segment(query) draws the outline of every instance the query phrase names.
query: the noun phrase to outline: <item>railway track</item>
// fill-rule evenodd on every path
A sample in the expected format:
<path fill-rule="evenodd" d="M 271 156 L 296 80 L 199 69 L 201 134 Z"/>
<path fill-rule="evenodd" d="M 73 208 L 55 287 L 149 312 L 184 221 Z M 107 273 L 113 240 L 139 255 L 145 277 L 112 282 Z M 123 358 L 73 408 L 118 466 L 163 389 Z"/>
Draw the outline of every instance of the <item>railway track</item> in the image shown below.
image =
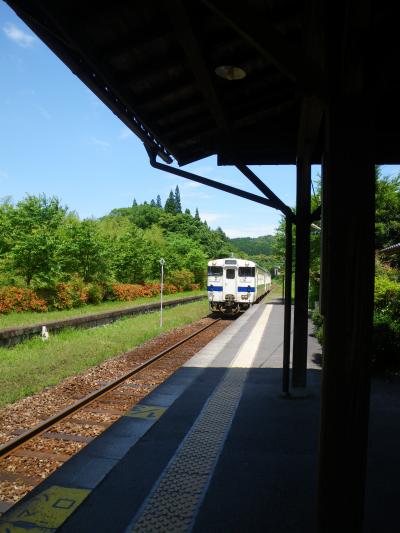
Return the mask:
<path fill-rule="evenodd" d="M 162 382 L 192 355 L 181 356 L 187 349 L 188 344 L 197 342 L 195 352 L 210 341 L 210 332 L 204 333 L 220 322 L 222 318 L 217 318 L 194 332 L 148 358 L 128 371 L 31 428 L 19 432 L 20 434 L 0 447 L 0 484 L 9 485 L 8 498 L 4 498 L 4 493 L 0 495 L 0 514 L 4 512 L 93 439 L 101 433 L 141 399 L 135 393 L 137 389 L 137 380 L 143 379 L 143 374 L 153 369 L 159 377 L 149 375 L 144 379 L 150 379 L 152 385 L 156 386 Z M 162 368 L 163 360 L 170 354 L 174 359 L 175 366 L 166 370 Z M 25 467 L 31 461 L 36 461 L 41 471 L 32 472 Z M 12 491 L 13 486 L 20 488 L 14 495 Z M 214 334 L 218 334 L 225 325 Z M 198 340 L 203 336 L 204 341 Z"/>

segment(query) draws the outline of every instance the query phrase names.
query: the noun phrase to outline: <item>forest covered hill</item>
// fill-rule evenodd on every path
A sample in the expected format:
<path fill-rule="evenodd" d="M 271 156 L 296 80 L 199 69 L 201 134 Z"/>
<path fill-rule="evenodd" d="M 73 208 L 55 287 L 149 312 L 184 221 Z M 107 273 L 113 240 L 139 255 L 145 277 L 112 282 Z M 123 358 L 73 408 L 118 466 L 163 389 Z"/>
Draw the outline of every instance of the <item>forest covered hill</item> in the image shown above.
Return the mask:
<path fill-rule="evenodd" d="M 237 249 L 242 251 L 251 256 L 258 255 L 270 255 L 273 253 L 273 249 L 275 237 L 271 235 L 262 236 L 253 238 L 249 237 L 244 237 L 234 238 L 230 239 L 230 243 Z"/>

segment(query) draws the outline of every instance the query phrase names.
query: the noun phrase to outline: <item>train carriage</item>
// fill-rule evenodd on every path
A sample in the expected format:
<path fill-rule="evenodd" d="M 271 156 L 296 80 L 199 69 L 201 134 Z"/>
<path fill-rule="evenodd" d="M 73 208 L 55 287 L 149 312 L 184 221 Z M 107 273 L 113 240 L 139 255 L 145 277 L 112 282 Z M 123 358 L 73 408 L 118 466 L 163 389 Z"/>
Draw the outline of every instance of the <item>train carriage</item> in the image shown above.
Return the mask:
<path fill-rule="evenodd" d="M 226 314 L 234 314 L 247 309 L 262 296 L 271 290 L 271 277 L 270 273 L 253 262 L 248 260 L 235 258 L 224 258 L 212 260 L 208 262 L 208 281 L 207 285 L 209 302 L 211 310 L 220 312 Z"/>

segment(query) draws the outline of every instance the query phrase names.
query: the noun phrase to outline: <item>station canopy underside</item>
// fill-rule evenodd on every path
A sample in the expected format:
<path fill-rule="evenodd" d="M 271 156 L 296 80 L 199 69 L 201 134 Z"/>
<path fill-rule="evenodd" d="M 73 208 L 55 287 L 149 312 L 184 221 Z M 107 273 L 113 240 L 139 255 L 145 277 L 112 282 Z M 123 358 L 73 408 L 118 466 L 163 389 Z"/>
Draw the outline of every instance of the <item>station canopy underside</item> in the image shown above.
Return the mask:
<path fill-rule="evenodd" d="M 339 84 L 343 91 L 356 94 L 361 90 L 369 102 L 365 112 L 371 115 L 375 163 L 398 162 L 399 86 L 397 21 L 391 2 L 348 2 L 350 6 L 357 4 L 358 13 L 346 23 L 347 7 L 338 8 L 337 19 L 327 20 L 329 2 L 290 0 L 255 0 L 237 3 L 225 0 L 186 2 L 182 0 L 91 2 L 68 0 L 6 0 L 17 13 L 67 65 L 136 134 L 167 161 L 172 156 L 181 166 L 211 155 L 218 155 L 218 164 L 295 164 L 298 154 L 299 136 L 304 97 L 315 97 L 323 103 L 331 98 L 325 59 L 332 46 L 337 46 L 337 55 L 357 55 L 357 70 L 361 53 L 366 69 L 358 78 L 358 72 L 343 72 L 343 79 Z M 246 74 L 243 79 L 229 80 L 216 75 L 216 69 L 228 66 L 239 67 Z M 312 162 L 321 162 L 322 144 L 320 130 L 313 141 Z M 329 40 L 337 21 L 344 28 L 339 39 Z M 344 70 L 350 69 L 347 56 Z"/>

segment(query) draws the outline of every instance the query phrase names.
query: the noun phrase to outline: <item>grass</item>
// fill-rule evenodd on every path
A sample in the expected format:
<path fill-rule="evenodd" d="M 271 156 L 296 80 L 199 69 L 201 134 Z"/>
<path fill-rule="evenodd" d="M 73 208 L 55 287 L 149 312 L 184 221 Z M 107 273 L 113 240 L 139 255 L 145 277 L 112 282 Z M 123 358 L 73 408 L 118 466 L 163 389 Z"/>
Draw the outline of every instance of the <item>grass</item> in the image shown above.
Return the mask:
<path fill-rule="evenodd" d="M 18 313 L 14 312 L 6 315 L 0 315 L 0 329 L 11 327 L 25 326 L 29 325 L 38 324 L 55 320 L 59 320 L 81 316 L 132 307 L 139 305 L 158 302 L 160 301 L 160 296 L 150 298 L 146 297 L 139 298 L 133 301 L 114 301 L 104 302 L 96 305 L 92 304 L 73 309 L 56 311 L 50 311 L 45 313 L 29 312 Z M 198 290 L 166 295 L 163 296 L 163 300 L 166 301 L 184 297 L 206 295 L 206 291 L 202 290 Z"/>
<path fill-rule="evenodd" d="M 272 284 L 271 290 L 263 301 L 264 303 L 268 303 L 272 300 L 279 298 L 282 298 L 282 285 L 280 284 L 276 284 L 274 281 Z"/>
<path fill-rule="evenodd" d="M 0 407 L 42 390 L 47 386 L 56 385 L 66 377 L 75 375 L 110 358 L 132 349 L 147 340 L 172 329 L 192 322 L 208 314 L 208 300 L 199 301 L 163 310 L 163 327 L 160 331 L 159 323 L 160 317 L 158 312 L 124 318 L 112 324 L 102 327 L 90 329 L 72 329 L 64 330 L 56 335 L 51 335 L 48 341 L 43 342 L 39 336 L 10 348 L 0 348 Z"/>

